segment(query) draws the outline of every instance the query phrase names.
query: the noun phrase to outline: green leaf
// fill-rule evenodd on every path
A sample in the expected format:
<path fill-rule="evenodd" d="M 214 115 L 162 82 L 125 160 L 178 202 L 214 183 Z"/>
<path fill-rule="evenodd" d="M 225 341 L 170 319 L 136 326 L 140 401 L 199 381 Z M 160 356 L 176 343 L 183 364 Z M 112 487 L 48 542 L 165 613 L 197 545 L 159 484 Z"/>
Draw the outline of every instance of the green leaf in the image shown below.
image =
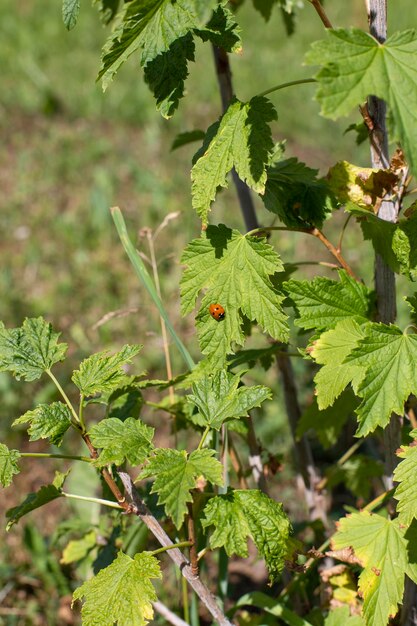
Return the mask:
<path fill-rule="evenodd" d="M 24 501 L 21 504 L 6 511 L 6 516 L 9 520 L 6 527 L 7 531 L 25 515 L 36 509 L 41 507 L 57 498 L 62 497 L 62 487 L 68 472 L 64 474 L 55 471 L 55 477 L 53 483 L 41 487 L 37 492 L 28 494 Z"/>
<path fill-rule="evenodd" d="M 38 379 L 44 371 L 49 370 L 56 363 L 63 360 L 68 346 L 63 343 L 58 344 L 59 333 L 54 333 L 51 324 L 46 322 L 43 317 L 26 319 L 21 327 L 8 330 L 0 322 L 0 371 L 11 371 L 17 379 L 23 378 L 24 380 L 31 381 Z"/>
<path fill-rule="evenodd" d="M 263 201 L 266 208 L 277 215 L 287 227 L 302 228 L 309 228 L 313 226 L 321 227 L 323 222 L 332 209 L 331 194 L 328 186 L 325 180 L 316 178 L 318 171 L 310 168 L 295 158 L 290 158 L 285 160 L 279 161 L 267 169 L 267 180 Z"/>
<path fill-rule="evenodd" d="M 363 378 L 364 368 L 356 363 L 345 364 L 345 360 L 364 335 L 359 325 L 352 319 L 347 319 L 342 321 L 333 329 L 322 334 L 319 339 L 314 342 L 310 354 L 317 363 L 323 366 L 315 377 L 317 400 L 319 409 L 323 410 L 332 405 L 336 399 L 350 382 L 355 393 L 360 382 Z"/>
<path fill-rule="evenodd" d="M 326 470 L 327 482 L 327 486 L 331 489 L 342 483 L 357 497 L 367 500 L 370 496 L 372 485 L 371 479 L 375 478 L 379 478 L 383 475 L 384 471 L 382 463 L 364 455 L 357 454 L 349 459 L 340 466 L 335 464 Z"/>
<path fill-rule="evenodd" d="M 384 427 L 389 423 L 392 413 L 403 415 L 404 404 L 410 394 L 417 394 L 417 335 L 409 335 L 402 333 L 398 327 L 381 324 L 366 324 L 364 328 L 364 335 L 359 341 L 357 345 L 345 359 L 345 364 L 364 368 L 364 376 L 355 393 L 363 400 L 357 410 L 359 426 L 356 436 L 364 436 L 379 426 Z"/>
<path fill-rule="evenodd" d="M 215 529 L 210 538 L 210 548 L 224 547 L 228 555 L 236 554 L 243 557 L 248 556 L 247 537 L 251 536 L 259 552 L 264 559 L 268 568 L 271 582 L 276 580 L 284 565 L 284 561 L 287 550 L 287 543 L 291 530 L 290 523 L 280 503 L 276 502 L 263 493 L 257 490 L 235 490 L 230 493 L 212 498 L 204 509 L 205 518 L 201 519 L 203 528 L 213 525 Z"/>
<path fill-rule="evenodd" d="M 85 598 L 81 613 L 83 626 L 112 626 L 117 622 L 118 626 L 143 626 L 153 619 L 152 602 L 158 599 L 151 582 L 152 578 L 162 578 L 158 560 L 148 552 L 143 552 L 135 555 L 133 559 L 120 551 L 115 561 L 92 578 L 76 589 L 73 595 L 73 602 Z"/>
<path fill-rule="evenodd" d="M 69 30 L 73 29 L 76 25 L 80 9 L 80 0 L 63 0 L 62 9 L 62 16 L 65 27 Z"/>
<path fill-rule="evenodd" d="M 214 458 L 215 451 L 209 449 L 195 450 L 188 456 L 186 452 L 172 449 L 155 449 L 155 456 L 151 458 L 148 465 L 137 478 L 141 480 L 155 475 L 155 480 L 151 492 L 159 494 L 158 504 L 164 504 L 167 515 L 171 517 L 176 527 L 180 529 L 187 509 L 187 503 L 192 501 L 191 490 L 196 487 L 199 476 L 203 476 L 210 482 L 217 485 L 223 485 L 223 471 L 222 464 Z"/>
<path fill-rule="evenodd" d="M 241 327 L 244 317 L 256 322 L 275 339 L 286 343 L 289 334 L 286 318 L 281 306 L 284 298 L 273 285 L 270 277 L 284 269 L 279 257 L 270 245 L 261 237 L 242 236 L 238 231 L 229 229 L 223 225 L 209 226 L 202 237 L 191 242 L 184 251 L 181 261 L 186 266 L 181 282 L 182 313 L 187 314 L 193 309 L 200 290 L 206 289 L 197 318 L 197 325 L 202 353 L 211 355 L 220 368 L 224 362 L 226 354 L 231 352 L 232 341 L 242 345 L 244 341 L 244 335 Z M 212 318 L 208 311 L 210 303 L 220 303 L 225 310 L 225 318 L 219 322 Z"/>
<path fill-rule="evenodd" d="M 133 0 L 126 4 L 122 12 L 119 26 L 103 50 L 102 65 L 98 77 L 102 79 L 103 90 L 105 90 L 118 70 L 130 55 L 142 48 L 141 63 L 143 67 L 160 55 L 167 52 L 175 41 L 185 36 L 194 29 L 203 28 L 211 16 L 212 12 L 217 6 L 217 0 L 178 0 L 174 3 L 170 0 Z"/>
<path fill-rule="evenodd" d="M 81 538 L 69 541 L 63 551 L 60 561 L 63 564 L 68 564 L 79 561 L 85 558 L 93 548 L 95 548 L 97 544 L 97 534 L 95 530 L 91 530 Z"/>
<path fill-rule="evenodd" d="M 21 456 L 19 450 L 10 449 L 4 444 L 0 443 L 0 483 L 3 487 L 7 487 L 11 484 L 13 479 L 13 475 L 17 474 L 21 471 L 18 465 L 18 460 Z"/>
<path fill-rule="evenodd" d="M 363 103 L 370 94 L 386 100 L 390 108 L 393 124 L 393 139 L 401 142 L 414 174 L 417 170 L 417 115 L 414 107 L 409 104 L 417 101 L 417 37 L 414 29 L 395 33 L 382 44 L 360 29 L 346 29 L 328 30 L 328 38 L 314 43 L 306 58 L 307 64 L 323 65 L 316 77 L 319 83 L 317 98 L 322 108 L 322 114 L 333 119 L 346 115 L 354 108 Z"/>
<path fill-rule="evenodd" d="M 181 147 L 190 143 L 204 139 L 205 135 L 204 131 L 197 129 L 196 130 L 188 131 L 178 134 L 175 138 L 171 146 L 171 152 Z"/>
<path fill-rule="evenodd" d="M 361 616 L 357 615 L 350 615 L 349 606 L 342 606 L 329 612 L 324 622 L 324 626 L 365 626 L 365 623 Z"/>
<path fill-rule="evenodd" d="M 329 329 L 334 327 L 343 319 L 352 319 L 360 323 L 367 321 L 370 297 L 370 291 L 363 285 L 347 274 L 345 270 L 338 270 L 340 282 L 322 277 L 317 277 L 312 281 L 301 281 L 291 280 L 283 284 L 284 288 L 289 295 L 295 306 L 298 317 L 295 321 L 296 325 L 304 329 Z"/>
<path fill-rule="evenodd" d="M 259 591 L 255 591 L 242 595 L 231 610 L 235 611 L 237 608 L 245 606 L 254 606 L 274 616 L 278 617 L 280 621 L 289 626 L 312 626 L 312 623 L 300 617 L 293 611 L 287 608 L 284 604 L 277 602 L 277 599 Z M 249 624 L 265 624 L 276 624 L 276 621 L 265 621 L 265 618 L 257 615 L 256 617 L 261 617 L 262 621 L 258 621 L 254 622 L 250 621 Z"/>
<path fill-rule="evenodd" d="M 297 437 L 301 437 L 310 429 L 314 430 L 321 444 L 324 448 L 328 448 L 336 444 L 343 427 L 358 405 L 358 400 L 349 388 L 340 397 L 336 399 L 333 405 L 323 410 L 319 409 L 316 396 L 314 398 L 312 404 L 308 407 L 299 420 L 297 427 Z"/>
<path fill-rule="evenodd" d="M 75 384 L 85 396 L 91 396 L 99 393 L 110 392 L 123 385 L 126 381 L 126 374 L 121 367 L 130 362 L 132 358 L 138 354 L 142 347 L 139 345 L 130 345 L 126 344 L 121 350 L 113 355 L 109 356 L 107 350 L 90 356 L 80 364 L 80 368 L 73 373 L 72 380 Z"/>
<path fill-rule="evenodd" d="M 240 52 L 242 48 L 240 33 L 240 29 L 235 20 L 233 13 L 225 6 L 220 5 L 213 13 L 212 17 L 203 30 L 196 31 L 196 34 L 200 36 L 203 41 L 209 41 L 214 45 L 221 48 L 227 52 Z"/>
<path fill-rule="evenodd" d="M 394 481 L 398 483 L 395 490 L 394 497 L 398 501 L 397 510 L 401 523 L 408 524 L 417 517 L 417 495 L 415 487 L 415 479 L 417 468 L 417 447 L 415 439 L 416 432 L 411 433 L 414 437 L 413 443 L 408 446 L 401 446 L 397 454 L 402 460 L 398 465 L 394 471 Z"/>
<path fill-rule="evenodd" d="M 144 69 L 145 80 L 152 92 L 156 101 L 157 108 L 165 119 L 170 118 L 178 107 L 180 99 L 183 97 L 185 81 L 188 75 L 188 61 L 194 61 L 194 56 L 195 46 L 191 33 L 187 33 L 186 35 L 174 41 L 168 50 L 163 52 L 147 63 Z"/>
<path fill-rule="evenodd" d="M 334 550 L 353 549 L 355 555 L 361 562 L 364 569 L 359 578 L 359 590 L 364 598 L 363 613 L 366 624 L 374 624 L 380 626 L 387 624 L 389 617 L 395 615 L 402 600 L 404 588 L 404 573 L 417 583 L 417 568 L 415 562 L 410 563 L 409 552 L 412 541 L 405 534 L 408 529 L 397 520 L 390 520 L 376 514 L 363 511 L 348 516 L 339 520 L 338 530 L 334 536 L 332 544 Z"/>
<path fill-rule="evenodd" d="M 403 274 L 413 281 L 417 278 L 417 250 L 415 243 L 417 236 L 417 212 L 413 211 L 405 218 L 394 224 L 381 219 L 369 211 L 365 211 L 354 205 L 350 205 L 345 208 L 358 219 L 365 239 L 371 240 L 374 249 L 384 260 L 394 272 Z"/>
<path fill-rule="evenodd" d="M 89 434 L 92 442 L 95 447 L 101 449 L 100 455 L 95 462 L 96 465 L 101 466 L 111 464 L 120 465 L 126 460 L 133 466 L 143 463 L 153 448 L 152 440 L 154 433 L 154 429 L 144 424 L 142 421 L 129 417 L 124 421 L 114 418 L 108 418 L 101 421 L 97 424 L 93 426 Z"/>
<path fill-rule="evenodd" d="M 187 400 L 198 408 L 199 416 L 198 425 L 209 426 L 218 431 L 226 420 L 246 416 L 249 410 L 260 405 L 267 399 L 271 399 L 271 390 L 263 386 L 242 387 L 238 388 L 240 381 L 240 376 L 231 374 L 225 370 L 219 370 L 210 376 L 202 379 L 192 386 L 193 394 L 187 395 Z"/>
<path fill-rule="evenodd" d="M 118 11 L 119 5 L 119 0 L 93 0 L 93 4 L 98 6 L 99 12 L 101 16 L 102 22 L 106 25 L 110 23 L 113 19 Z"/>
<path fill-rule="evenodd" d="M 207 133 L 207 139 L 203 144 L 202 153 L 194 164 L 191 174 L 192 182 L 192 204 L 206 225 L 211 204 L 215 198 L 218 187 L 227 187 L 227 175 L 234 167 L 240 179 L 256 192 L 264 194 L 267 176 L 266 169 L 273 146 L 269 123 L 277 118 L 276 111 L 270 102 L 264 97 L 256 96 L 246 103 L 241 102 L 235 98 L 231 101 L 227 110 L 220 119 L 217 127 L 212 126 Z"/>
<path fill-rule="evenodd" d="M 30 441 L 34 441 L 42 438 L 50 440 L 51 444 L 60 446 L 64 435 L 71 425 L 71 413 L 67 405 L 60 402 L 55 402 L 51 404 L 40 404 L 33 410 L 28 411 L 23 415 L 15 420 L 12 425 L 29 424 L 28 432 L 30 436 Z"/>

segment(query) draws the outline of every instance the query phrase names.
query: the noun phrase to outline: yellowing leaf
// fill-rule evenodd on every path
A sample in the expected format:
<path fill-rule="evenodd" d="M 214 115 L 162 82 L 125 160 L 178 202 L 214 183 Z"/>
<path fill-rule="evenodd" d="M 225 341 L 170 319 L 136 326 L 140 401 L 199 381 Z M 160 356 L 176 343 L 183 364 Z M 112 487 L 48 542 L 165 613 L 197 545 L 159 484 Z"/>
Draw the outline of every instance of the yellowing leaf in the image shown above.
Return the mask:
<path fill-rule="evenodd" d="M 410 547 L 415 541 L 415 536 L 406 536 L 407 527 L 400 524 L 398 519 L 390 520 L 376 514 L 363 511 L 348 516 L 339 520 L 338 530 L 333 539 L 332 544 L 334 550 L 340 550 L 349 546 L 353 549 L 356 556 L 361 562 L 364 569 L 359 578 L 359 589 L 364 598 L 363 615 L 367 625 L 385 626 L 390 616 L 395 615 L 402 600 L 404 588 L 404 575 L 407 574 L 413 581 L 417 582 L 417 565 L 410 553 Z"/>
<path fill-rule="evenodd" d="M 398 180 L 397 176 L 392 171 L 387 170 L 358 167 L 346 161 L 342 161 L 331 167 L 327 175 L 326 179 L 330 188 L 341 203 L 346 203 L 350 201 L 363 208 L 372 210 L 378 199 L 381 199 L 391 190 Z"/>
<path fill-rule="evenodd" d="M 81 612 L 83 626 L 114 626 L 115 622 L 119 626 L 145 626 L 153 617 L 152 603 L 157 597 L 150 579 L 162 577 L 157 559 L 148 552 L 138 553 L 133 559 L 120 551 L 115 561 L 92 578 L 76 589 L 73 595 L 73 602 L 85 598 Z"/>

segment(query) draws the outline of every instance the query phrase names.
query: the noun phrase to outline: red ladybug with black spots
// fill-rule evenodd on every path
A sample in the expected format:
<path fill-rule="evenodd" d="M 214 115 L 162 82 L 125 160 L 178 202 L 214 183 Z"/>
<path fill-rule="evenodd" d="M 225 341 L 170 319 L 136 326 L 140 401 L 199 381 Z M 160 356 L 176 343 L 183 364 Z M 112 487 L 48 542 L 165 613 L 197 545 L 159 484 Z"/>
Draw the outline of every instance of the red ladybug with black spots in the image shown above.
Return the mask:
<path fill-rule="evenodd" d="M 225 315 L 225 311 L 223 307 L 219 304 L 215 303 L 217 304 L 210 304 L 209 309 L 209 311 L 211 315 L 216 321 L 220 321 L 224 319 Z"/>

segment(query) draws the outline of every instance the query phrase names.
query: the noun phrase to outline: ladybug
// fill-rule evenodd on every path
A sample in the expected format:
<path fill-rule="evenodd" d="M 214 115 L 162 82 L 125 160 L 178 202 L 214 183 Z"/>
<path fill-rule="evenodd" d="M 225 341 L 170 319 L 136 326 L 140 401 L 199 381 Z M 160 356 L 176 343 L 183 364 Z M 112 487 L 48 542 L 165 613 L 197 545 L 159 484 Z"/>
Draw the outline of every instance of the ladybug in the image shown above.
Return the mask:
<path fill-rule="evenodd" d="M 209 311 L 211 315 L 215 320 L 219 321 L 224 319 L 225 315 L 225 311 L 223 307 L 219 304 L 210 304 L 209 309 Z"/>

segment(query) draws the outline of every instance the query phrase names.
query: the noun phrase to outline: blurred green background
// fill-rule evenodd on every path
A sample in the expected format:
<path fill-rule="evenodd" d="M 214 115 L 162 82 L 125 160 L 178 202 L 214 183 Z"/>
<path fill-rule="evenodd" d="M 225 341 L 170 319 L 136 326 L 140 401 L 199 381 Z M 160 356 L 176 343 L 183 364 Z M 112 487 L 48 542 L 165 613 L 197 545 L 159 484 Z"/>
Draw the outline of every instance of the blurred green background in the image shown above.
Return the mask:
<path fill-rule="evenodd" d="M 174 324 L 198 360 L 192 317 L 181 319 L 179 312 L 180 251 L 188 241 L 199 235 L 200 223 L 191 209 L 190 186 L 191 158 L 198 144 L 173 152 L 169 150 L 176 133 L 197 128 L 205 130 L 220 113 L 220 101 L 210 47 L 197 42 L 196 64 L 191 64 L 186 96 L 174 118 L 168 121 L 158 115 L 135 58 L 129 59 L 105 94 L 95 81 L 100 63 L 100 50 L 108 34 L 88 0 L 82 3 L 78 26 L 68 34 L 61 21 L 61 2 L 49 0 L 2 0 L 0 7 L 0 133 L 0 318 L 8 326 L 19 326 L 25 317 L 45 315 L 70 345 L 69 358 L 57 373 L 63 383 L 82 357 L 95 350 L 116 348 L 126 342 L 144 343 L 136 371 L 147 369 L 151 376 L 165 377 L 159 321 L 146 293 L 138 283 L 119 242 L 108 209 L 115 204 L 123 209 L 133 240 L 144 254 L 149 255 L 145 227 L 155 230 L 167 214 L 176 213 L 155 241 L 162 291 Z M 58 503 L 38 512 L 10 534 L 4 544 L 0 568 L 0 624 L 14 625 L 75 624 L 78 618 L 67 608 L 71 584 L 50 554 L 48 537 L 58 517 L 68 511 Z M 311 42 L 325 35 L 322 25 L 310 5 L 298 10 L 296 32 L 289 40 L 277 9 L 267 25 L 247 0 L 236 14 L 242 27 L 243 52 L 231 59 L 237 97 L 244 100 L 277 84 L 314 75 L 313 69 L 302 65 L 303 57 Z M 275 92 L 270 96 L 279 114 L 273 128 L 274 140 L 287 140 L 287 156 L 297 156 L 323 173 L 340 158 L 365 166 L 369 164 L 367 146 L 356 147 L 354 133 L 342 134 L 359 115 L 334 123 L 319 116 L 311 84 Z M 0 439 L 17 448 L 29 445 L 21 431 L 10 431 L 10 422 L 37 402 L 49 400 L 54 392 L 45 382 L 22 385 L 0 373 Z M 289 435 L 280 401 L 275 372 L 252 371 L 250 379 L 272 385 L 277 399 L 269 405 L 257 433 L 279 455 L 289 448 Z M 3 510 L 19 502 L 24 494 L 50 480 L 55 466 L 50 460 L 42 465 L 30 464 L 12 487 L 0 493 L 0 505 Z M 307 241 L 303 235 L 287 234 L 270 240 L 286 262 L 330 260 L 316 241 Z M 326 0 L 326 9 L 334 25 L 367 28 L 364 0 Z M 358 233 L 352 223 L 346 235 L 346 256 L 363 277 L 371 281 L 373 253 L 369 247 L 353 247 Z M 233 187 L 220 194 L 212 214 L 212 221 L 243 229 Z M 389 31 L 416 25 L 417 19 L 415 1 L 389 2 Z M 267 225 L 273 221 L 256 198 L 260 221 Z M 148 415 L 167 434 L 166 415 Z M 337 215 L 330 231 L 336 238 L 345 218 Z M 249 346 L 263 345 L 264 338 L 255 332 Z M 181 372 L 182 364 L 173 352 L 174 374 Z M 85 476 L 76 477 L 74 491 L 86 484 Z M 42 442 L 29 449 L 44 450 Z M 65 600 L 58 600 L 57 585 Z M 306 275 L 317 270 L 307 266 Z"/>

